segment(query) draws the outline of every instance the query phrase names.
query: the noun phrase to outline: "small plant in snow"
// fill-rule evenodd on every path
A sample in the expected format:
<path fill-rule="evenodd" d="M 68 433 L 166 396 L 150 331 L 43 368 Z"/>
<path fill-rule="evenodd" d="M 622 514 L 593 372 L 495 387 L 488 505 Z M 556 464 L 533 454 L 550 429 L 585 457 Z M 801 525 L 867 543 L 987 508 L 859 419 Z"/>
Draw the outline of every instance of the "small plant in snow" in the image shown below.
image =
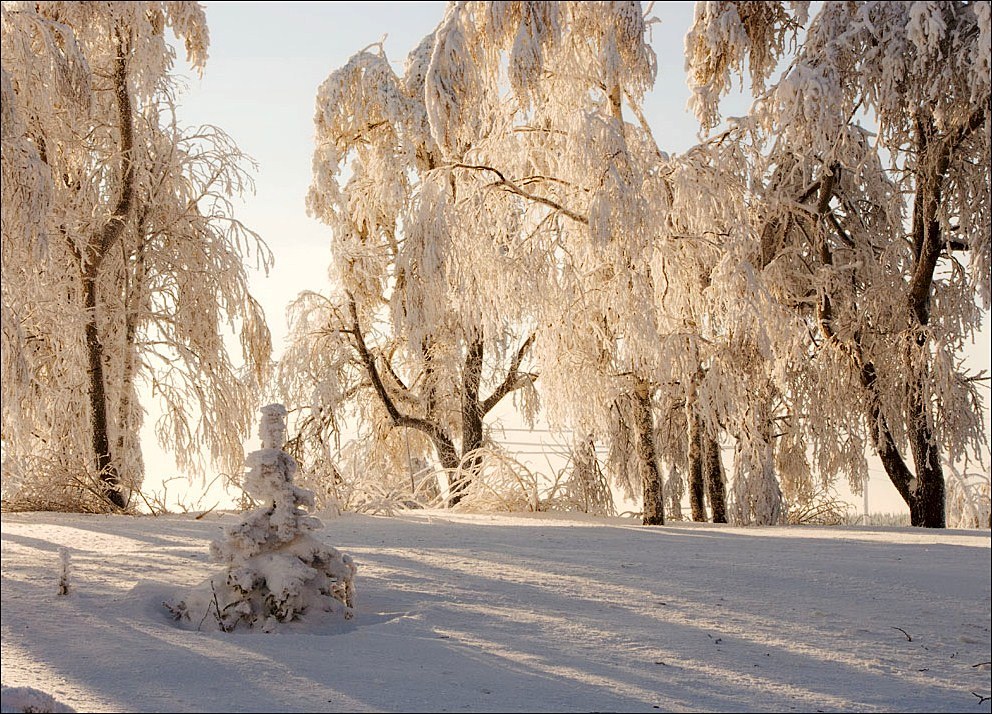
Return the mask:
<path fill-rule="evenodd" d="M 58 548 L 59 564 L 59 576 L 57 592 L 59 596 L 65 596 L 69 594 L 70 586 L 69 582 L 71 569 L 70 555 L 68 549 L 64 547 Z"/>
<path fill-rule="evenodd" d="M 211 544 L 210 551 L 214 559 L 225 564 L 225 571 L 212 577 L 182 600 L 163 603 L 177 621 L 188 620 L 199 628 L 206 622 L 214 622 L 221 631 L 230 632 L 239 627 L 273 630 L 278 624 L 297 620 L 309 613 L 326 612 L 349 618 L 353 615 L 355 565 L 350 557 L 314 538 L 309 532 L 323 525 L 303 509 L 314 507 L 313 492 L 293 484 L 298 464 L 280 447 L 284 443 L 286 410 L 280 403 L 263 407 L 259 434 L 263 447 L 249 455 L 244 487 L 261 506 L 246 514 L 242 522 L 226 531 L 224 538 Z"/>

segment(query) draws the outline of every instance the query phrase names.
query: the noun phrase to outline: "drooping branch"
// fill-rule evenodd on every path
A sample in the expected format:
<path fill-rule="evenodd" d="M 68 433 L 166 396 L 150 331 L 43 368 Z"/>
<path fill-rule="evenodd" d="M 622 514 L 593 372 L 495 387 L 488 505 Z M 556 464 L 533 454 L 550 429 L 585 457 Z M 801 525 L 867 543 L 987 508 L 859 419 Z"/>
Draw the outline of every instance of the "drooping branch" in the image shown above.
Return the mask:
<path fill-rule="evenodd" d="M 462 410 L 463 451 L 467 452 L 482 445 L 482 418 L 484 414 L 481 410 L 479 398 L 479 393 L 485 346 L 482 332 L 473 330 L 467 340 L 467 348 L 463 367 L 461 396 Z"/>
<path fill-rule="evenodd" d="M 486 415 L 508 394 L 523 385 L 527 379 L 531 381 L 536 379 L 535 375 L 529 373 L 523 374 L 519 372 L 522 361 L 532 345 L 536 335 L 532 333 L 519 348 L 512 359 L 511 364 L 502 382 L 495 389 L 488 398 L 483 401 L 481 407 L 481 415 Z"/>

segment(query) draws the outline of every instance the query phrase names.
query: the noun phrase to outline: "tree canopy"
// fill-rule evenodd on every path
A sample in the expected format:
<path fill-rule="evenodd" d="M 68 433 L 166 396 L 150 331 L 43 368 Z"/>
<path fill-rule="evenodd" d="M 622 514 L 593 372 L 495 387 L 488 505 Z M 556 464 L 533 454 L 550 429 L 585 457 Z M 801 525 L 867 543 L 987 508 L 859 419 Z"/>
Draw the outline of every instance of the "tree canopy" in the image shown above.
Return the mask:
<path fill-rule="evenodd" d="M 163 416 L 156 426 L 158 437 L 189 470 L 211 459 L 238 469 L 254 406 L 269 369 L 270 339 L 261 308 L 248 292 L 245 259 L 253 255 L 261 268 L 272 259 L 262 240 L 232 216 L 230 197 L 252 187 L 246 160 L 232 140 L 217 127 L 182 128 L 176 115 L 172 48 L 165 38 L 168 30 L 184 43 L 190 65 L 201 72 L 207 59 L 208 34 L 203 9 L 198 3 L 94 3 L 51 2 L 3 4 L 3 386 L 4 500 L 22 507 L 97 510 L 128 507 L 131 493 L 139 489 L 144 474 L 138 435 L 144 412 L 140 399 L 142 385 L 161 404 Z M 223 335 L 233 327 L 242 354 L 232 357 Z"/>

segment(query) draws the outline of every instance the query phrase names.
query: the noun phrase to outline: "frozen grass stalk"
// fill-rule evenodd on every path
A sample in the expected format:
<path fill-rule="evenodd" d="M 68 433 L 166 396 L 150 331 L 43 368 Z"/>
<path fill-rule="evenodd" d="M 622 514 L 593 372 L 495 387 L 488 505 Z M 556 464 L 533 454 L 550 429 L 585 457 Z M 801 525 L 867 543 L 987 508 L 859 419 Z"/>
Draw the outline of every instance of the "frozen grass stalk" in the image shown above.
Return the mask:
<path fill-rule="evenodd" d="M 70 581 L 71 563 L 69 549 L 62 547 L 58 548 L 59 564 L 58 595 L 65 596 L 69 594 L 70 588 Z"/>

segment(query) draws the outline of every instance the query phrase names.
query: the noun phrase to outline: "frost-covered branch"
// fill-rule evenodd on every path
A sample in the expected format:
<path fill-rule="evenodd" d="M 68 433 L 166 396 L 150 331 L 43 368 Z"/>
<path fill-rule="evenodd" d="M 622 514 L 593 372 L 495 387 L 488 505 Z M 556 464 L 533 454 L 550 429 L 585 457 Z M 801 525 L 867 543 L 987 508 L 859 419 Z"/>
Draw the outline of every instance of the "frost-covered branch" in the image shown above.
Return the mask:
<path fill-rule="evenodd" d="M 534 342 L 535 334 L 531 333 L 521 345 L 514 356 L 503 380 L 481 404 L 480 411 L 482 415 L 486 415 L 508 394 L 519 387 L 522 380 L 532 383 L 537 378 L 535 374 L 519 372 L 521 363 Z"/>
<path fill-rule="evenodd" d="M 546 206 L 579 223 L 588 224 L 588 218 L 573 211 L 553 200 L 543 196 L 529 192 L 521 188 L 511 180 L 507 179 L 501 171 L 489 166 L 454 163 L 450 168 L 489 172 L 495 174 L 498 179 L 490 186 L 501 187 L 514 194 L 526 199 Z"/>
<path fill-rule="evenodd" d="M 351 322 L 349 332 L 374 389 L 378 397 L 394 425 L 413 428 L 423 432 L 437 444 L 443 460 L 453 458 L 457 459 L 457 454 L 453 442 L 438 423 L 406 414 L 400 412 L 384 384 L 373 356 L 367 346 L 358 316 L 354 297 L 348 295 L 348 309 Z"/>

